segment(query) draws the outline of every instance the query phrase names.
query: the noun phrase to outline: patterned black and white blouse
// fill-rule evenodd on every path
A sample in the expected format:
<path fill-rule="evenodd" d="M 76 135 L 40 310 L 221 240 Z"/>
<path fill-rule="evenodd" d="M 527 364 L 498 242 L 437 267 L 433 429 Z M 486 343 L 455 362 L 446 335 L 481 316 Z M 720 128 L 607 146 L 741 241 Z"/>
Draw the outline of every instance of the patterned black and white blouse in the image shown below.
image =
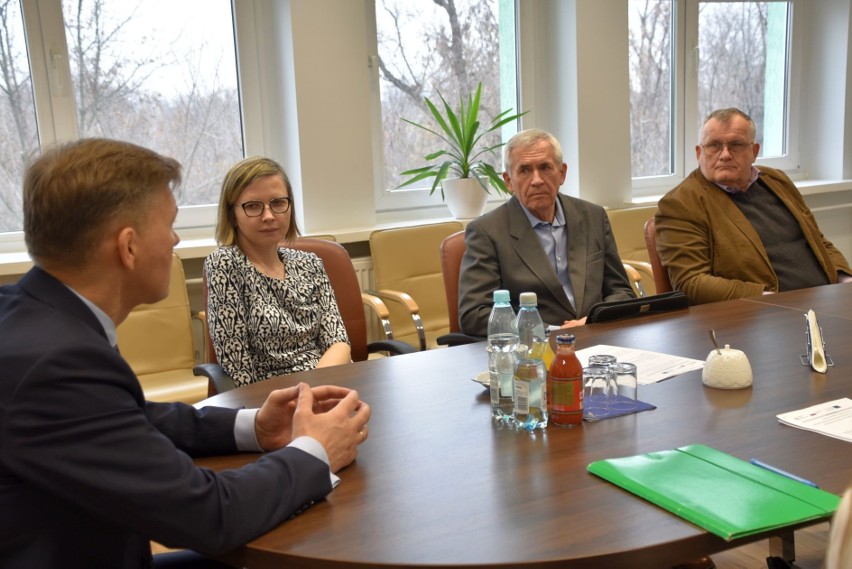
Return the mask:
<path fill-rule="evenodd" d="M 312 253 L 279 247 L 278 253 L 284 264 L 285 276 L 284 281 L 269 277 L 259 272 L 237 245 L 219 248 L 205 259 L 204 268 L 208 291 L 207 315 L 211 337 L 219 363 L 239 386 L 276 376 L 315 368 L 321 356 L 334 343 L 349 341 L 329 280 L 319 257 Z"/>

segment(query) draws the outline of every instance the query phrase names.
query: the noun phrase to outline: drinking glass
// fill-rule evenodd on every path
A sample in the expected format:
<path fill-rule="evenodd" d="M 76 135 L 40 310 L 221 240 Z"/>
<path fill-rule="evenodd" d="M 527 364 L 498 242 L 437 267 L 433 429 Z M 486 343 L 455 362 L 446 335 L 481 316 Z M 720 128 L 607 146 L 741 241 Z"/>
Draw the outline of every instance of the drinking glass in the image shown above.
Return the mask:
<path fill-rule="evenodd" d="M 635 406 L 635 402 L 638 397 L 638 372 L 635 364 L 624 362 L 620 362 L 611 366 L 616 387 L 614 393 L 616 397 L 610 402 L 610 408 L 614 410 L 631 410 Z"/>
<path fill-rule="evenodd" d="M 612 393 L 611 387 L 613 383 L 613 373 L 610 367 L 606 366 L 590 366 L 583 369 L 583 380 L 584 392 L 583 411 L 584 417 L 595 418 L 600 418 L 607 415 L 609 412 L 610 397 Z"/>
<path fill-rule="evenodd" d="M 604 354 L 596 354 L 589 357 L 588 366 L 590 367 L 595 366 L 612 367 L 617 364 L 617 360 L 616 356 Z M 618 390 L 615 382 L 615 375 L 613 375 L 610 382 L 608 396 L 614 396 Z"/>
<path fill-rule="evenodd" d="M 600 354 L 596 354 L 589 357 L 588 364 L 590 366 L 609 366 L 613 365 L 617 362 L 617 358 L 612 355 Z"/>

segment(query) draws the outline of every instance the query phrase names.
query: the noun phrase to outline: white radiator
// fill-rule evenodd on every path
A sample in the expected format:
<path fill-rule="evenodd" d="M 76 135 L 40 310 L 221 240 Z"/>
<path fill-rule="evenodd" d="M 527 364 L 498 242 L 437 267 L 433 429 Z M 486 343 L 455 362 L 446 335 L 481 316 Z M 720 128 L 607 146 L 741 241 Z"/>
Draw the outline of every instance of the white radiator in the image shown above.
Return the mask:
<path fill-rule="evenodd" d="M 362 291 L 370 290 L 375 288 L 375 284 L 372 257 L 357 257 L 352 259 L 352 262 Z"/>
<path fill-rule="evenodd" d="M 369 290 L 375 290 L 375 283 L 373 265 L 371 257 L 358 257 L 352 259 L 358 281 L 362 292 Z M 384 339 L 384 334 L 377 319 L 372 310 L 365 306 L 365 311 L 367 323 L 367 330 L 368 342 L 380 340 Z"/>

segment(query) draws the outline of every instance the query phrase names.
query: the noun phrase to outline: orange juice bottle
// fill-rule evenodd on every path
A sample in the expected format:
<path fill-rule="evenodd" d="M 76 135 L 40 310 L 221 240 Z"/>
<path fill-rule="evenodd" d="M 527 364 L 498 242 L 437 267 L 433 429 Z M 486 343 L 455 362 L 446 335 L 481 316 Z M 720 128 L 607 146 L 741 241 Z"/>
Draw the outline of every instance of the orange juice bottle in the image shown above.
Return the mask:
<path fill-rule="evenodd" d="M 583 401 L 582 366 L 575 353 L 575 336 L 571 334 L 561 334 L 556 338 L 557 348 L 555 356 L 547 374 L 546 382 L 549 424 L 570 428 L 582 424 L 583 416 Z"/>

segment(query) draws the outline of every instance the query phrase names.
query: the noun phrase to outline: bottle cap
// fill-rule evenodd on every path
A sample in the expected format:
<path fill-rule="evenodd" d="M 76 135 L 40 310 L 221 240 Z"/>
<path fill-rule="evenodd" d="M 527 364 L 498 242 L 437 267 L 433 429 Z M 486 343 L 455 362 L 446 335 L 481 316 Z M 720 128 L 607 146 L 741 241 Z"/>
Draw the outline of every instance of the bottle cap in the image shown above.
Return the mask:
<path fill-rule="evenodd" d="M 522 292 L 520 295 L 520 305 L 525 306 L 537 306 L 537 297 L 536 293 L 532 292 Z"/>
<path fill-rule="evenodd" d="M 508 290 L 499 289 L 493 292 L 493 301 L 496 305 L 496 303 L 510 303 L 510 294 Z"/>
<path fill-rule="evenodd" d="M 575 344 L 575 336 L 572 334 L 559 334 L 556 339 L 557 344 Z"/>

